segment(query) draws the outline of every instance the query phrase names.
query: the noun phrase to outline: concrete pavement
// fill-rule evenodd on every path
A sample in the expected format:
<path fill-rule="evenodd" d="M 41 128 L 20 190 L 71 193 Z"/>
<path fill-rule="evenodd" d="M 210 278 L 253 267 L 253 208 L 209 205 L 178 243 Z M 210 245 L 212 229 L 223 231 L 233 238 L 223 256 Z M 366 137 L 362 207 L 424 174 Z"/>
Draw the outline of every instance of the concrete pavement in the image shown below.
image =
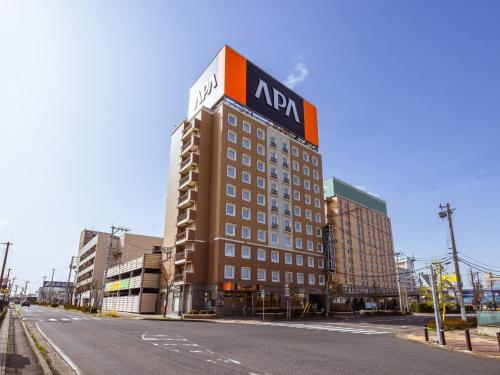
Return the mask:
<path fill-rule="evenodd" d="M 36 324 L 78 369 L 81 374 L 219 374 L 234 374 L 263 375 L 297 373 L 318 374 L 420 374 L 494 374 L 498 373 L 498 361 L 468 356 L 460 353 L 439 350 L 426 346 L 396 338 L 394 333 L 423 324 L 419 319 L 366 318 L 358 321 L 263 322 L 283 324 L 275 325 L 234 321 L 230 324 L 217 324 L 201 322 L 132 320 L 108 318 L 82 320 L 77 318 L 90 317 L 83 314 L 36 306 L 24 309 L 26 319 Z M 370 331 L 381 332 L 374 335 Z"/>

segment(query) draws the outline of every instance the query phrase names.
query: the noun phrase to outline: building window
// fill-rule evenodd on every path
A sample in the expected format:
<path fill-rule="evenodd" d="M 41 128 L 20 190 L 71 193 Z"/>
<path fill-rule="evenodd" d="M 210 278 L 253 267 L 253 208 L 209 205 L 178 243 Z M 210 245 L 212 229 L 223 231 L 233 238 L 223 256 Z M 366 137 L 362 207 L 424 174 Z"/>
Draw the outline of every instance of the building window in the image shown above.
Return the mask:
<path fill-rule="evenodd" d="M 236 150 L 235 150 L 231 148 L 227 148 L 227 158 L 231 160 L 236 161 L 237 157 L 237 155 Z"/>
<path fill-rule="evenodd" d="M 248 138 L 244 137 L 243 138 L 243 147 L 246 149 L 250 150 L 251 148 L 251 142 Z"/>
<path fill-rule="evenodd" d="M 272 271 L 272 282 L 278 282 L 280 281 L 279 272 L 280 271 Z"/>
<path fill-rule="evenodd" d="M 234 266 L 226 265 L 224 267 L 224 275 L 225 279 L 234 279 L 235 269 L 235 267 Z"/>
<path fill-rule="evenodd" d="M 310 172 L 309 167 L 305 165 L 303 167 L 303 171 L 304 175 L 305 175 L 309 176 Z"/>
<path fill-rule="evenodd" d="M 259 160 L 257 160 L 257 170 L 261 172 L 265 172 L 265 163 L 263 161 Z"/>
<path fill-rule="evenodd" d="M 242 189 L 242 200 L 247 201 L 247 202 L 251 201 L 251 191 L 250 191 L 246 189 Z"/>
<path fill-rule="evenodd" d="M 317 170 L 313 170 L 313 177 L 316 181 L 317 180 L 319 179 L 319 174 Z"/>
<path fill-rule="evenodd" d="M 303 266 L 303 256 L 301 255 L 296 255 L 296 265 L 299 266 Z"/>
<path fill-rule="evenodd" d="M 250 239 L 251 237 L 251 229 L 249 227 L 243 226 L 242 229 L 241 235 L 243 239 Z"/>
<path fill-rule="evenodd" d="M 234 132 L 230 130 L 228 130 L 227 137 L 228 141 L 233 143 L 237 143 L 237 134 Z"/>
<path fill-rule="evenodd" d="M 311 285 L 315 285 L 315 275 L 313 274 L 309 274 L 308 277 L 308 284 Z"/>
<path fill-rule="evenodd" d="M 284 246 L 288 248 L 291 248 L 292 244 L 291 236 L 288 235 L 284 235 Z"/>
<path fill-rule="evenodd" d="M 320 200 L 317 198 L 314 199 L 315 205 L 316 208 L 321 208 Z"/>
<path fill-rule="evenodd" d="M 265 180 L 262 178 L 261 177 L 257 177 L 257 187 L 264 189 L 265 187 Z"/>
<path fill-rule="evenodd" d="M 237 124 L 237 120 L 236 116 L 235 116 L 232 114 L 228 114 L 228 123 L 231 125 L 236 126 Z"/>
<path fill-rule="evenodd" d="M 292 169 L 295 171 L 299 171 L 299 164 L 298 162 L 294 160 L 292 163 Z"/>
<path fill-rule="evenodd" d="M 265 224 L 266 220 L 266 214 L 263 212 L 259 212 L 261 211 L 257 212 L 257 222 L 261 224 Z"/>
<path fill-rule="evenodd" d="M 314 268 L 314 257 L 308 257 L 308 267 L 313 268 Z"/>
<path fill-rule="evenodd" d="M 295 216 L 299 216 L 300 218 L 301 214 L 301 208 L 299 206 L 295 206 L 294 209 L 294 214 Z"/>
<path fill-rule="evenodd" d="M 284 259 L 285 264 L 290 264 L 288 265 L 292 264 L 292 254 L 290 253 L 285 253 L 285 261 Z"/>
<path fill-rule="evenodd" d="M 307 224 L 306 227 L 306 233 L 307 235 L 311 235 L 313 234 L 312 225 Z"/>
<path fill-rule="evenodd" d="M 267 241 L 266 240 L 266 231 L 262 230 L 258 230 L 258 241 L 263 242 Z"/>
<path fill-rule="evenodd" d="M 225 226 L 225 234 L 234 238 L 235 234 L 236 225 L 230 223 L 226 223 Z"/>
<path fill-rule="evenodd" d="M 300 179 L 299 177 L 295 175 L 294 177 L 293 175 L 293 184 L 297 186 L 300 186 Z"/>
<path fill-rule="evenodd" d="M 307 250 L 309 251 L 313 251 L 314 249 L 314 245 L 313 241 L 307 240 Z"/>
<path fill-rule="evenodd" d="M 320 213 L 316 213 L 315 216 L 315 221 L 318 223 L 322 222 L 321 221 L 321 215 Z"/>
<path fill-rule="evenodd" d="M 322 253 L 323 253 L 323 244 L 321 243 L 317 243 L 316 248 L 317 246 L 317 252 Z"/>
<path fill-rule="evenodd" d="M 305 161 L 309 161 L 309 154 L 307 152 L 303 152 L 303 160 Z"/>
<path fill-rule="evenodd" d="M 294 224 L 294 228 L 295 232 L 300 232 L 302 231 L 301 222 L 295 221 Z"/>
<path fill-rule="evenodd" d="M 317 157 L 313 156 L 312 159 L 312 163 L 314 166 L 318 166 L 318 161 Z"/>
<path fill-rule="evenodd" d="M 296 278 L 297 276 L 297 284 L 304 284 L 304 274 L 302 273 L 297 273 Z"/>
<path fill-rule="evenodd" d="M 305 194 L 304 197 L 304 203 L 308 205 L 312 204 L 311 203 L 311 198 L 309 194 Z"/>
<path fill-rule="evenodd" d="M 322 237 L 322 229 L 319 227 L 317 227 L 316 230 L 316 236 L 318 237 Z"/>
<path fill-rule="evenodd" d="M 251 182 L 251 174 L 249 172 L 243 171 L 242 174 L 242 181 L 245 183 L 250 184 Z"/>
<path fill-rule="evenodd" d="M 271 251 L 271 261 L 274 263 L 279 263 L 279 252 L 277 251 Z"/>
<path fill-rule="evenodd" d="M 248 246 L 242 246 L 241 249 L 241 258 L 244 259 L 251 259 L 251 248 Z"/>
<path fill-rule="evenodd" d="M 323 275 L 319 275 L 318 278 L 319 284 L 320 286 L 324 286 L 325 284 L 325 276 Z"/>
<path fill-rule="evenodd" d="M 300 191 L 296 190 L 295 189 L 293 193 L 294 197 L 295 202 L 296 201 L 300 201 Z"/>
<path fill-rule="evenodd" d="M 299 151 L 297 147 L 296 146 L 292 146 L 292 152 L 293 156 L 298 157 L 299 155 Z"/>
<path fill-rule="evenodd" d="M 271 243 L 275 245 L 279 244 L 279 234 L 277 233 L 272 232 L 271 235 Z"/>
<path fill-rule="evenodd" d="M 265 156 L 265 147 L 263 145 L 259 144 L 257 146 L 257 153 L 262 156 Z"/>
<path fill-rule="evenodd" d="M 235 205 L 230 203 L 226 203 L 226 215 L 231 216 L 235 216 Z"/>
<path fill-rule="evenodd" d="M 276 178 L 278 178 L 278 175 L 277 168 L 273 166 L 271 166 L 270 169 L 270 173 L 271 177 Z"/>
<path fill-rule="evenodd" d="M 262 129 L 258 128 L 257 129 L 257 138 L 261 140 L 265 140 L 265 133 Z"/>
<path fill-rule="evenodd" d="M 244 280 L 250 280 L 251 278 L 251 268 L 247 267 L 242 267 L 241 270 L 241 279 Z"/>
<path fill-rule="evenodd" d="M 295 241 L 295 248 L 300 249 L 302 249 L 302 239 L 298 238 L 296 238 Z"/>
<path fill-rule="evenodd" d="M 236 176 L 236 168 L 232 166 L 228 165 L 227 168 L 227 177 L 234 178 L 235 180 Z"/>
<path fill-rule="evenodd" d="M 265 206 L 265 196 L 262 194 L 257 194 L 256 200 L 258 205 Z"/>
<path fill-rule="evenodd" d="M 251 166 L 251 157 L 249 155 L 245 154 L 243 154 L 242 157 L 242 163 L 246 166 Z"/>
<path fill-rule="evenodd" d="M 315 183 L 314 184 L 314 193 L 319 194 L 320 190 L 319 185 Z"/>
<path fill-rule="evenodd" d="M 251 127 L 250 123 L 249 123 L 245 121 L 243 121 L 243 131 L 250 134 L 251 132 Z"/>
<path fill-rule="evenodd" d="M 324 269 L 324 259 L 322 258 L 318 258 L 318 268 L 320 269 Z"/>
<path fill-rule="evenodd" d="M 236 195 L 236 188 L 235 186 L 230 184 L 226 184 L 226 195 L 231 197 L 235 197 Z"/>
<path fill-rule="evenodd" d="M 277 145 L 277 141 L 275 136 L 270 136 L 270 144 L 272 147 L 276 147 Z"/>
<path fill-rule="evenodd" d="M 235 245 L 231 243 L 225 243 L 225 256 L 232 257 L 236 256 L 235 255 Z"/>
<path fill-rule="evenodd" d="M 311 210 L 307 209 L 305 209 L 305 218 L 308 220 L 312 220 L 312 214 Z"/>
<path fill-rule="evenodd" d="M 288 271 L 285 271 L 285 282 L 291 283 L 292 281 L 293 283 L 293 273 Z"/>
<path fill-rule="evenodd" d="M 262 261 L 266 261 L 266 250 L 261 248 L 260 247 L 257 251 L 257 260 Z"/>
<path fill-rule="evenodd" d="M 242 210 L 242 219 L 245 220 L 251 220 L 251 210 L 249 208 L 243 207 Z"/>
<path fill-rule="evenodd" d="M 304 187 L 306 190 L 310 190 L 310 181 L 305 179 L 304 182 Z"/>
<path fill-rule="evenodd" d="M 264 269 L 258 269 L 257 273 L 257 277 L 258 281 L 266 281 L 266 270 Z"/>

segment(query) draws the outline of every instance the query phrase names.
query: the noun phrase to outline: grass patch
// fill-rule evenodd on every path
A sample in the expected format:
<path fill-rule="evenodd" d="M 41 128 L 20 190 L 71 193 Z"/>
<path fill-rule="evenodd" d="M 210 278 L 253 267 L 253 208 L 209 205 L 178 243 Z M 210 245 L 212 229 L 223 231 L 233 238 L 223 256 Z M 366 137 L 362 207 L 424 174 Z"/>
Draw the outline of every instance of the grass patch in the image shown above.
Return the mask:
<path fill-rule="evenodd" d="M 116 318 L 119 317 L 119 314 L 115 311 L 110 311 L 105 313 L 102 315 L 108 317 L 112 317 Z"/>
<path fill-rule="evenodd" d="M 41 353 L 44 357 L 46 360 L 47 358 L 47 351 L 39 342 L 33 334 L 31 334 L 31 336 L 37 348 Z"/>

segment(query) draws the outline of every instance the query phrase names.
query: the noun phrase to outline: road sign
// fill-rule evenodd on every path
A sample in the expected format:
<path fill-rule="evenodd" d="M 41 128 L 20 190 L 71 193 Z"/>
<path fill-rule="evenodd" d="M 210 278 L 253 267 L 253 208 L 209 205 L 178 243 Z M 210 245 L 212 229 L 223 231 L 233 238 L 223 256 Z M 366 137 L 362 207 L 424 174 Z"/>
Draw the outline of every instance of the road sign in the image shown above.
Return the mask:
<path fill-rule="evenodd" d="M 290 297 L 290 293 L 289 284 L 287 283 L 285 283 L 285 298 L 289 298 Z"/>

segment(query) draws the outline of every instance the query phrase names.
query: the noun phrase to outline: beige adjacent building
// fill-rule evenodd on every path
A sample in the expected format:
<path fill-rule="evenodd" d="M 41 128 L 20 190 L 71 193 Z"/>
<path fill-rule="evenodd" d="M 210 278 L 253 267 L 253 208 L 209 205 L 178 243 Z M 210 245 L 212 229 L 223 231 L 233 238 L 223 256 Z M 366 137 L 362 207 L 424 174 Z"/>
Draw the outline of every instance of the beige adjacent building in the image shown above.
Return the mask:
<path fill-rule="evenodd" d="M 75 282 L 73 297 L 74 304 L 81 306 L 87 306 L 91 305 L 97 307 L 99 302 L 104 274 L 105 265 L 110 243 L 110 233 L 84 229 L 81 233 L 76 265 Z M 163 242 L 163 238 L 126 233 L 113 240 L 109 258 L 109 268 L 120 263 L 124 263 L 148 253 L 160 250 Z"/>
<path fill-rule="evenodd" d="M 329 178 L 324 181 L 325 201 L 325 211 L 327 222 L 325 230 L 325 246 L 329 254 L 328 265 L 331 272 L 330 276 L 331 304 L 331 310 L 358 310 L 364 308 L 394 308 L 398 302 L 398 291 L 394 250 L 391 221 L 387 214 L 386 201 L 367 193 L 336 178 Z"/>
<path fill-rule="evenodd" d="M 321 158 L 317 144 L 316 111 L 310 104 L 266 74 L 226 45 L 191 89 L 188 118 L 177 126 L 171 135 L 164 240 L 166 270 L 172 274 L 174 289 L 165 305 L 168 311 L 187 312 L 193 309 L 212 309 L 219 315 L 250 315 L 260 312 L 264 303 L 266 311 L 282 311 L 289 302 L 292 309 L 301 310 L 309 303 L 317 311 L 325 306 L 326 276 L 323 236 L 324 220 Z"/>

